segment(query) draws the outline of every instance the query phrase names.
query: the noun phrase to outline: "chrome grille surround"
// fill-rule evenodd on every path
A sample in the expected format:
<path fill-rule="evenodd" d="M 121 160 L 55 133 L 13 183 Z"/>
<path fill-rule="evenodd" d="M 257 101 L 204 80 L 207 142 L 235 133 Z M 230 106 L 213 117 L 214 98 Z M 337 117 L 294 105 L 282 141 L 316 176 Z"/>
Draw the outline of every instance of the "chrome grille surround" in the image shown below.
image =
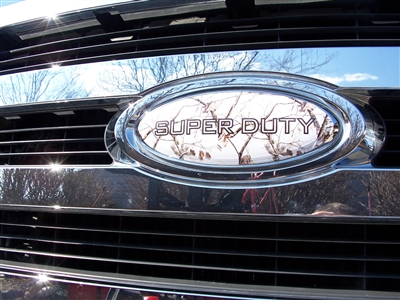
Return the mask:
<path fill-rule="evenodd" d="M 366 127 L 353 152 L 334 164 L 336 172 L 308 174 L 309 178 L 290 184 L 257 185 L 242 187 L 195 187 L 143 175 L 124 163 L 133 161 L 116 147 L 107 152 L 105 146 L 87 151 L 83 162 L 73 161 L 56 168 L 47 161 L 32 165 L 24 163 L 11 164 L 13 157 L 25 156 L 40 157 L 44 152 L 8 153 L 17 146 L 24 145 L 65 142 L 64 137 L 3 139 L 3 135 L 30 132 L 14 125 L 48 115 L 50 120 L 66 120 L 86 111 L 107 115 L 96 126 L 103 126 L 112 120 L 105 135 L 108 148 L 115 142 L 113 125 L 126 107 L 141 98 L 143 89 L 95 94 L 93 99 L 70 100 L 70 95 L 42 98 L 43 103 L 16 105 L 18 101 L 1 106 L 0 146 L 8 152 L 0 154 L 6 158 L 0 167 L 1 249 L 0 272 L 6 276 L 33 277 L 43 273 L 62 284 L 82 283 L 100 286 L 171 294 L 175 298 L 182 295 L 218 297 L 232 299 L 296 298 L 301 299 L 398 299 L 400 290 L 398 221 L 400 214 L 398 196 L 400 192 L 395 124 L 399 90 L 397 82 L 393 88 L 334 88 L 335 93 L 354 104 L 362 113 Z M 311 50 L 314 58 L 323 47 L 356 47 L 360 57 L 372 46 L 399 47 L 399 11 L 395 5 L 385 10 L 381 1 L 289 1 L 284 5 L 265 0 L 257 3 L 257 15 L 241 18 L 227 9 L 224 1 L 188 1 L 183 3 L 150 1 L 133 2 L 63 14 L 56 21 L 43 18 L 0 27 L 0 79 L 22 72 L 41 70 L 57 65 L 69 67 L 91 62 L 111 75 L 116 71 L 115 65 L 101 63 L 113 60 L 135 62 L 169 62 L 227 54 L 234 58 L 259 53 L 270 54 L 274 49 Z M 211 71 L 268 71 L 285 72 L 285 66 L 262 65 L 250 59 L 241 64 L 234 60 Z M 145 89 L 151 89 L 159 84 L 193 75 L 189 69 L 155 83 L 147 73 Z M 325 208 L 327 204 L 344 204 L 348 209 L 338 213 Z M 89 138 L 102 139 L 103 130 L 94 137 L 91 133 L 69 142 L 85 142 Z M 94 161 L 91 151 L 102 151 L 105 160 Z M 292 73 L 314 77 L 301 66 Z M 64 133 L 80 127 L 60 127 Z M 49 133 L 52 126 L 40 125 Z M 128 41 L 117 40 L 133 36 Z M 82 88 L 76 80 L 74 86 Z M 357 63 L 355 58 L 348 66 Z"/>

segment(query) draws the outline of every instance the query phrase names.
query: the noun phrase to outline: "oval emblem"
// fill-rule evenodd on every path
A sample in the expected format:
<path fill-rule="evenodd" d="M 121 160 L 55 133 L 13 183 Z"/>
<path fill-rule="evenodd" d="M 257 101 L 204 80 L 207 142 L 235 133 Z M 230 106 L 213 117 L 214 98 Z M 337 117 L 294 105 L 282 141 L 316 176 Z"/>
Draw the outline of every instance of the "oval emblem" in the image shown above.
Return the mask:
<path fill-rule="evenodd" d="M 171 159 L 177 159 L 198 164 L 202 164 L 222 166 L 234 166 L 250 164 L 264 164 L 293 158 L 315 150 L 322 145 L 333 141 L 335 133 L 339 131 L 339 126 L 336 120 L 326 111 L 309 102 L 284 95 L 261 91 L 228 90 L 224 91 L 207 92 L 178 98 L 147 112 L 139 121 L 137 128 L 140 139 L 152 150 Z"/>
<path fill-rule="evenodd" d="M 148 175 L 168 181 L 206 187 L 214 186 L 236 188 L 259 186 L 281 185 L 314 178 L 322 173 L 329 173 L 333 163 L 355 149 L 362 139 L 365 126 L 363 117 L 355 106 L 334 92 L 330 86 L 303 77 L 272 73 L 250 72 L 240 73 L 233 72 L 193 77 L 163 85 L 142 94 L 140 100 L 132 104 L 122 112 L 114 124 L 109 124 L 109 132 L 113 129 L 119 150 L 109 150 L 115 160 L 127 164 Z"/>

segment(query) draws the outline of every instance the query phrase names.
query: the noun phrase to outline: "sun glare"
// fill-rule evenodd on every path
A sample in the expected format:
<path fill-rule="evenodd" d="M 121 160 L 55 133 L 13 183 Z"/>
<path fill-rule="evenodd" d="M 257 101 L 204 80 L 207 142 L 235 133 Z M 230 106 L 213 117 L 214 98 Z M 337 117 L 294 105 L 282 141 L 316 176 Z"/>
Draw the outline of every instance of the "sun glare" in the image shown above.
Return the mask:
<path fill-rule="evenodd" d="M 61 169 L 61 165 L 57 163 L 51 163 L 50 166 L 52 171 L 59 171 Z"/>
<path fill-rule="evenodd" d="M 49 281 L 49 277 L 45 274 L 38 274 L 36 278 L 37 278 L 38 281 L 43 283 Z"/>

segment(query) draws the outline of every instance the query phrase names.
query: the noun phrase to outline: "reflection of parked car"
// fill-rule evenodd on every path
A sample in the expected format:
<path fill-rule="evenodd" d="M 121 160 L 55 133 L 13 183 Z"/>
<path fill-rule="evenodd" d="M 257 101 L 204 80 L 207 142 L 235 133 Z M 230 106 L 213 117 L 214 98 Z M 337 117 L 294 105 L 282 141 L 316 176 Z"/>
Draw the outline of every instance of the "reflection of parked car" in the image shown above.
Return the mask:
<path fill-rule="evenodd" d="M 2 299 L 219 299 L 253 299 L 258 298 L 291 299 L 397 299 L 400 293 L 399 198 L 400 193 L 398 111 L 399 107 L 398 22 L 400 12 L 393 3 L 384 1 L 251 1 L 191 0 L 167 2 L 150 0 L 125 2 L 61 12 L 57 16 L 29 19 L 13 24 L 0 24 L 0 182 Z M 28 11 L 29 1 L 1 10 L 11 15 L 12 10 Z"/>

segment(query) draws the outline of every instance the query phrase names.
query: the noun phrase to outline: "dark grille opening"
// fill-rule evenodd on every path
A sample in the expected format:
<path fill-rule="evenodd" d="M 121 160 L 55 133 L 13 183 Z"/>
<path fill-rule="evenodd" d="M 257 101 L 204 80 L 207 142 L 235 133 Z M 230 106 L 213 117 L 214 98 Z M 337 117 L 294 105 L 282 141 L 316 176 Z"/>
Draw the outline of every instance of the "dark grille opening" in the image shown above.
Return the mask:
<path fill-rule="evenodd" d="M 386 134 L 385 141 L 383 147 L 377 156 L 373 159 L 372 163 L 374 167 L 400 167 L 400 119 L 399 115 L 400 107 L 400 97 L 372 97 L 370 100 L 370 104 L 378 113 L 382 118 L 386 128 Z"/>
<path fill-rule="evenodd" d="M 45 113 L 25 114 L 6 119 L 5 117 L 0 117 L 1 122 L 0 133 L 0 163 L 3 165 L 39 165 L 60 164 L 64 165 L 95 164 L 104 164 L 108 165 L 113 162 L 106 150 L 104 143 L 104 135 L 105 129 L 109 121 L 116 112 L 109 112 L 103 109 L 89 109 L 86 110 L 57 111 L 53 113 Z"/>
<path fill-rule="evenodd" d="M 398 26 L 392 26 L 392 28 L 388 27 L 390 26 L 384 27 L 387 29 L 383 31 L 380 29 L 370 26 L 365 28 L 366 30 L 361 31 L 359 34 L 359 38 L 362 39 L 390 39 L 395 40 L 400 38 L 400 32 L 398 32 Z"/>
<path fill-rule="evenodd" d="M 179 279 L 246 285 L 250 288 L 260 286 L 280 286 L 310 288 L 323 288 L 358 290 L 400 291 L 400 259 L 399 224 L 340 224 L 314 221 L 310 223 L 265 221 L 199 220 L 176 218 L 67 214 L 9 211 L 4 209 L 1 216 L 1 257 L 2 261 L 34 263 L 37 268 L 46 269 L 48 265 L 55 267 L 76 269 L 80 272 L 91 271 L 100 271 L 116 278 L 130 276 L 150 276 L 156 279 Z"/>

